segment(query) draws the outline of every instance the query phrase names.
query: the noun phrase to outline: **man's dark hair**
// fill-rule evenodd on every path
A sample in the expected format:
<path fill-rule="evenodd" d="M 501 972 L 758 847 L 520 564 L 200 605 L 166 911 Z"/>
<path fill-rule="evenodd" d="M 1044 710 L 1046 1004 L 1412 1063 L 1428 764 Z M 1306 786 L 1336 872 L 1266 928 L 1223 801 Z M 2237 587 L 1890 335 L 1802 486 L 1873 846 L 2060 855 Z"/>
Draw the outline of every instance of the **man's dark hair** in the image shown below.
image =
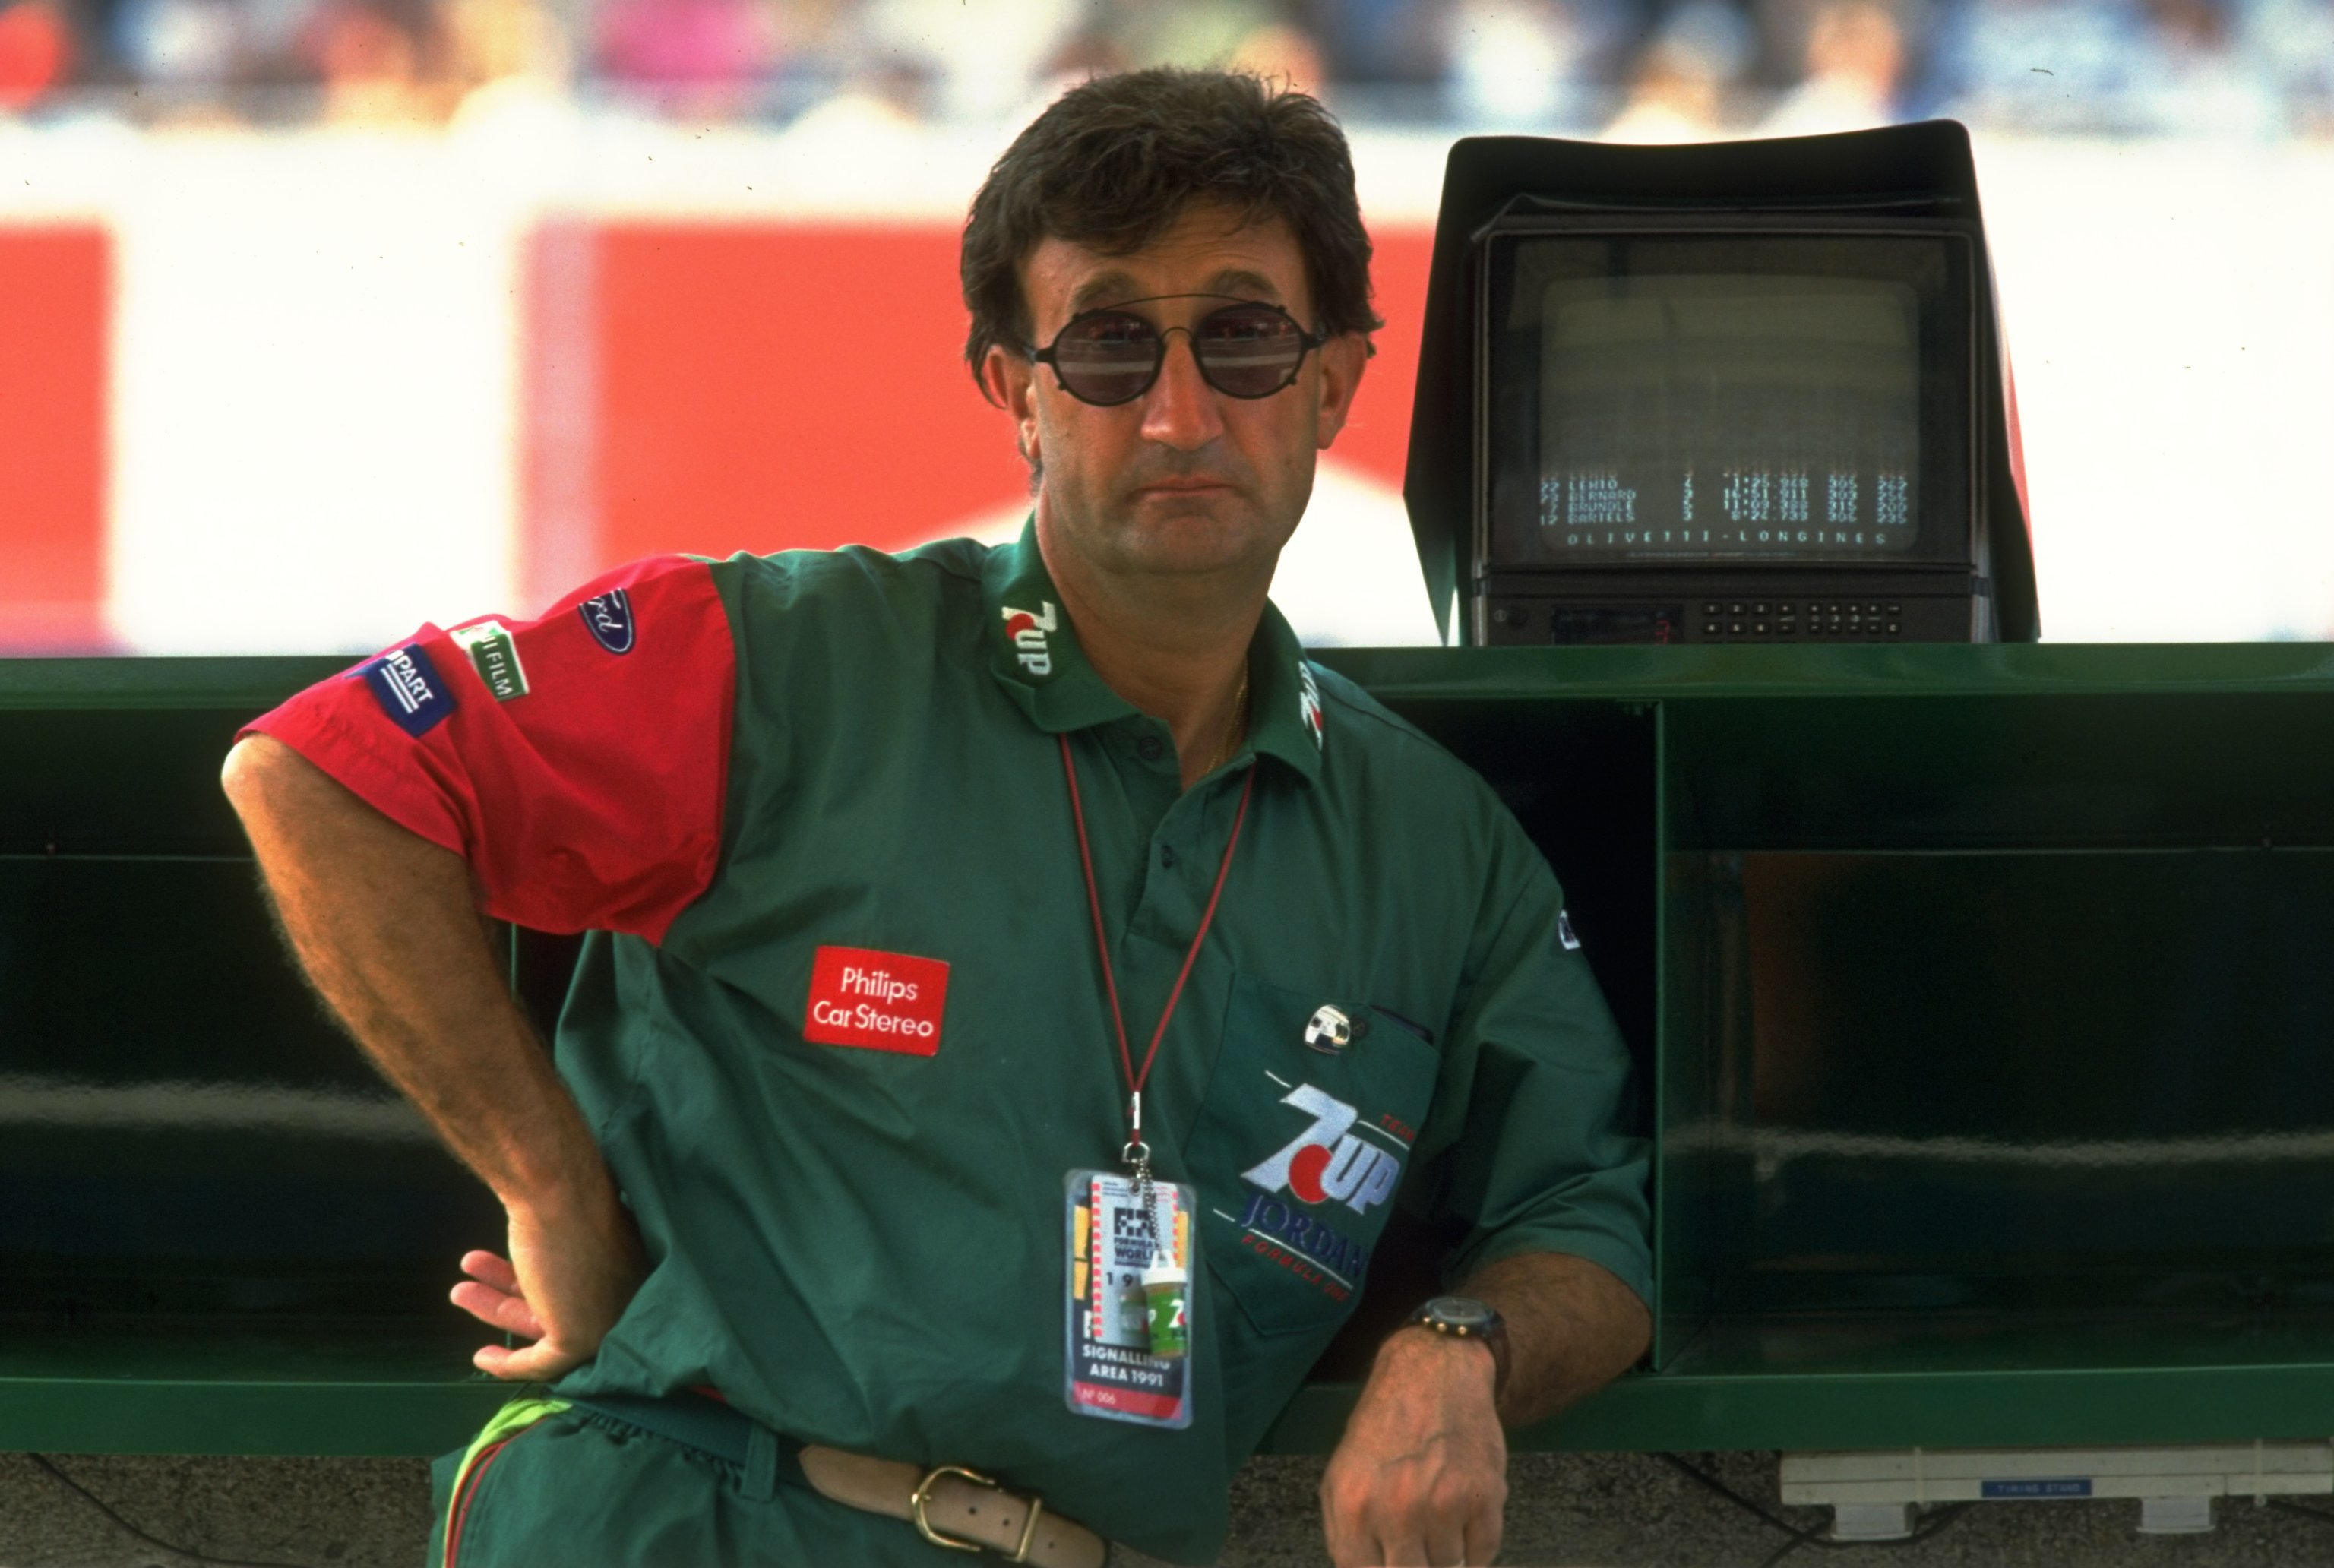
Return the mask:
<path fill-rule="evenodd" d="M 971 206 L 960 253 L 960 286 L 972 319 L 965 354 L 977 382 L 992 343 L 1019 351 L 1031 342 L 1032 330 L 1018 268 L 1041 239 L 1060 238 L 1114 255 L 1136 252 L 1165 232 L 1194 200 L 1224 204 L 1256 221 L 1277 217 L 1288 224 L 1304 256 L 1316 321 L 1302 324 L 1329 334 L 1372 331 L 1383 324 L 1372 309 L 1368 271 L 1371 245 L 1360 216 L 1349 150 L 1336 120 L 1312 97 L 1242 74 L 1154 69 L 1094 79 L 1066 92 L 1020 134 L 993 167 Z"/>

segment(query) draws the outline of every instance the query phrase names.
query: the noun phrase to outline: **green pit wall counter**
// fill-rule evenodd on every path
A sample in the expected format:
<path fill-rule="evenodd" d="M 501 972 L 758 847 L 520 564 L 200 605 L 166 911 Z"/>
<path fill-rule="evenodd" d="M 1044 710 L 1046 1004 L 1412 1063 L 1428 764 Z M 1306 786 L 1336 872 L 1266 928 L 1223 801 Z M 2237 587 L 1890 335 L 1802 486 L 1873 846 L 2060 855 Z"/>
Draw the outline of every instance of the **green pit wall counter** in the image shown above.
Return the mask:
<path fill-rule="evenodd" d="M 1655 1142 L 1656 1340 L 1646 1367 L 1517 1443 L 1519 1448 L 1675 1450 L 2196 1443 L 2325 1436 L 2334 1390 L 2334 652 L 2314 644 L 1326 650 L 1320 655 L 1487 774 L 1548 854 L 1642 1073 L 1644 1124 Z M 499 1229 L 498 1211 L 322 1016 L 282 957 L 217 772 L 235 728 L 343 659 L 0 660 L 0 1450 L 423 1455 L 457 1446 L 506 1393 L 469 1371 L 470 1323 L 444 1302 L 451 1258 Z M 1384 1245 L 1362 1313 L 1267 1440 L 1283 1452 L 1333 1445 L 1372 1341 L 1426 1290 L 1438 1238 L 1413 1232 Z M 564 981 L 566 943 L 506 932 L 515 985 L 546 1023 Z"/>

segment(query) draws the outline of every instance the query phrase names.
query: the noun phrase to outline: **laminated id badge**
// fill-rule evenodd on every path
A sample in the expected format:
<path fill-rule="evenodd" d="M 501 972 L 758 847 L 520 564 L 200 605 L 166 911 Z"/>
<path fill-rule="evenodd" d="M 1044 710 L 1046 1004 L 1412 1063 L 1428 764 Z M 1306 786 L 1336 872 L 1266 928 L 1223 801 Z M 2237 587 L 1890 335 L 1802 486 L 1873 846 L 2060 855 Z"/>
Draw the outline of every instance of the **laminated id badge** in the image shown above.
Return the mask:
<path fill-rule="evenodd" d="M 1191 1425 L 1192 1189 L 1180 1184 L 1152 1180 L 1146 1214 L 1142 1185 L 1134 1175 L 1076 1169 L 1067 1180 L 1066 1399 L 1072 1410 L 1082 1415 L 1181 1429 Z"/>

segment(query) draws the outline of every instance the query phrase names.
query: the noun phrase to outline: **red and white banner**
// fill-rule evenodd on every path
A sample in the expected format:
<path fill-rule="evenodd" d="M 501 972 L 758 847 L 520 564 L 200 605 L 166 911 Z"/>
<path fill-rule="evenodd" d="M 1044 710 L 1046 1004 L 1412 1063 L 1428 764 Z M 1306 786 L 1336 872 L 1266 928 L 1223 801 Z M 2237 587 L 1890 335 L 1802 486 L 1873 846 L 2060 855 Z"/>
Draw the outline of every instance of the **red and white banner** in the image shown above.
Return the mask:
<path fill-rule="evenodd" d="M 92 123 L 6 129 L 11 179 L 0 183 L 0 652 L 370 650 L 423 622 L 529 612 L 604 567 L 635 556 L 1012 534 L 1027 496 L 1004 416 L 985 404 L 964 366 L 955 253 L 963 208 L 998 146 L 919 131 L 849 139 L 565 118 L 539 107 L 439 135 L 139 131 Z M 2334 421 L 2333 151 L 2320 146 L 2002 143 L 1979 145 L 1989 223 L 2017 361 L 2046 628 L 2056 640 L 2324 636 L 2334 619 L 2334 541 L 2315 457 Z M 1348 642 L 1433 639 L 1399 496 L 1432 216 L 1447 137 L 1359 135 L 1355 149 L 1385 325 L 1350 426 L 1330 452 L 1274 593 L 1307 638 Z"/>

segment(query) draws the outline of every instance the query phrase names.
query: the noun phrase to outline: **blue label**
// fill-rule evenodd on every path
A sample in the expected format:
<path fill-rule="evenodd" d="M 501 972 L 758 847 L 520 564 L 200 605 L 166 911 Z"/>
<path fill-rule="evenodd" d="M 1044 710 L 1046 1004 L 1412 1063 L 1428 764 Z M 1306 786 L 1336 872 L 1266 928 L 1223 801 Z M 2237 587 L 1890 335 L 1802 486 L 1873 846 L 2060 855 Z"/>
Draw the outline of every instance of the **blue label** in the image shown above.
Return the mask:
<path fill-rule="evenodd" d="M 2088 1477 L 1985 1480 L 1981 1482 L 1981 1497 L 1984 1500 L 2001 1500 L 2090 1497 L 2093 1493 L 2093 1481 Z"/>
<path fill-rule="evenodd" d="M 610 653 L 619 655 L 629 653 L 635 645 L 635 620 L 625 590 L 618 588 L 583 601 L 577 610 L 594 640 Z"/>
<path fill-rule="evenodd" d="M 439 677 L 425 650 L 417 643 L 384 655 L 362 667 L 360 671 L 386 714 L 409 735 L 419 738 L 453 713 L 456 704 L 448 686 Z"/>

